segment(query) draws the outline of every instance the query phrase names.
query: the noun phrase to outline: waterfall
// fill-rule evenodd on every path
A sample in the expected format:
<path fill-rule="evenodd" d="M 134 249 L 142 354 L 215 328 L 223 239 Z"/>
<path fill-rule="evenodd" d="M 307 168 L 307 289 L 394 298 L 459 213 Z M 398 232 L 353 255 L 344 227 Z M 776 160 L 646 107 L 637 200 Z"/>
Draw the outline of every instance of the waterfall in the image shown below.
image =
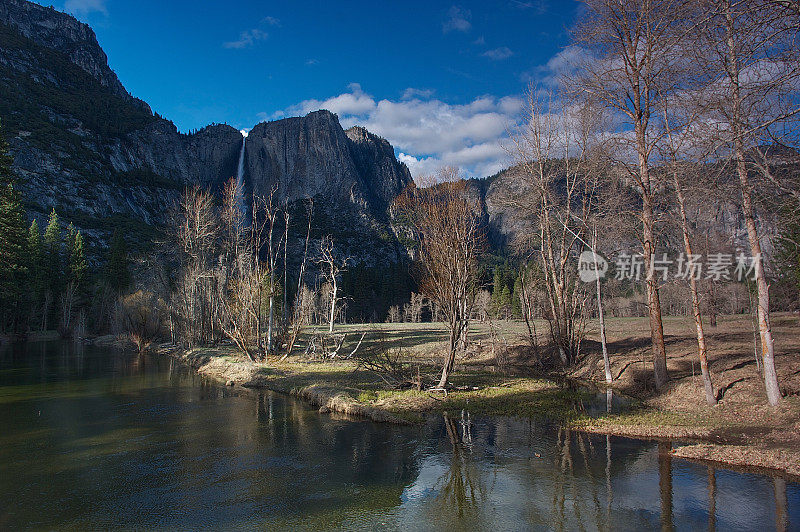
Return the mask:
<path fill-rule="evenodd" d="M 243 179 L 244 177 L 245 147 L 248 131 L 246 130 L 240 130 L 243 138 L 239 156 L 237 171 L 236 182 L 239 197 L 238 200 L 241 214 L 246 218 L 247 216 L 247 210 L 245 202 L 244 183 Z"/>

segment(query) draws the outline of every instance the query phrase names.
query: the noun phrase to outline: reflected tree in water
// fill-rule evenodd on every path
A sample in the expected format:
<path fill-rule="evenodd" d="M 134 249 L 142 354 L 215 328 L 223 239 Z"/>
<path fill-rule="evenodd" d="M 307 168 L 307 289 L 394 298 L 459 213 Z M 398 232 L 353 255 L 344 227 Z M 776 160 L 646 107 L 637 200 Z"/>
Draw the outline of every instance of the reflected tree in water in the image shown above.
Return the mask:
<path fill-rule="evenodd" d="M 456 508 L 459 519 L 464 518 L 466 510 L 476 510 L 481 502 L 486 499 L 488 490 L 482 481 L 482 476 L 473 463 L 469 458 L 469 450 L 462 440 L 457 421 L 444 413 L 443 417 L 445 429 L 452 448 L 452 454 L 450 468 L 438 481 L 438 496 L 440 503 L 449 508 Z M 466 427 L 465 432 L 471 440 L 471 435 Z"/>

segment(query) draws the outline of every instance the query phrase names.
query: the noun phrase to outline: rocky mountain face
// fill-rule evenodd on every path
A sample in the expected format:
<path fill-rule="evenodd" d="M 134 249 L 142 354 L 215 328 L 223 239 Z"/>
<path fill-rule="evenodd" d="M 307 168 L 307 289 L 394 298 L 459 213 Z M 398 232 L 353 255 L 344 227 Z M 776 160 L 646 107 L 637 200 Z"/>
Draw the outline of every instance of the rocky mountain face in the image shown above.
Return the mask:
<path fill-rule="evenodd" d="M 325 110 L 311 113 L 304 117 L 292 118 L 258 124 L 248 134 L 245 145 L 244 181 L 247 192 L 264 197 L 274 190 L 279 204 L 298 204 L 311 197 L 315 205 L 314 224 L 318 233 L 333 234 L 344 252 L 360 263 L 374 264 L 397 262 L 403 254 L 389 228 L 387 212 L 390 203 L 412 180 L 409 170 L 395 158 L 393 149 L 387 141 L 359 127 L 344 131 L 335 115 Z"/>
<path fill-rule="evenodd" d="M 405 186 L 412 182 L 410 173 L 405 165 L 397 161 L 392 148 L 387 141 L 359 127 L 344 131 L 335 115 L 325 110 L 313 112 L 303 118 L 292 118 L 258 124 L 250 131 L 246 141 L 245 156 L 245 178 L 254 193 L 264 195 L 274 186 L 282 202 L 291 202 L 306 198 L 319 196 L 335 203 L 353 206 L 356 210 L 380 219 L 385 218 L 389 204 Z"/>
<path fill-rule="evenodd" d="M 63 13 L 23 0 L 1 0 L 0 7 L 0 115 L 3 133 L 9 142 L 31 217 L 45 217 L 53 207 L 65 220 L 78 226 L 94 242 L 103 244 L 115 228 L 146 244 L 149 236 L 165 223 L 184 186 L 195 184 L 217 190 L 224 181 L 236 175 L 243 135 L 230 125 L 212 125 L 192 134 L 181 134 L 171 122 L 153 114 L 147 104 L 129 95 L 112 70 L 90 27 Z M 306 198 L 315 198 L 315 225 L 318 232 L 345 235 L 355 257 L 373 248 L 386 261 L 397 261 L 402 252 L 388 227 L 387 206 L 412 179 L 407 168 L 396 160 L 390 143 L 358 127 L 344 132 L 335 115 L 322 110 L 305 116 L 256 125 L 246 140 L 245 181 L 247 191 L 260 195 L 276 188 L 281 203 L 294 204 Z"/>
<path fill-rule="evenodd" d="M 77 65 L 98 81 L 113 94 L 125 99 L 132 99 L 115 74 L 108 66 L 106 55 L 100 47 L 91 28 L 71 17 L 63 15 L 52 8 L 48 8 L 23 0 L 4 0 L 0 5 L 0 22 L 13 28 L 23 36 L 33 40 L 41 46 L 59 51 L 66 55 L 73 64 Z M 149 106 L 140 100 L 136 103 L 149 113 Z"/>
<path fill-rule="evenodd" d="M 749 248 L 746 228 L 740 205 L 740 193 L 735 175 L 730 171 L 715 168 L 708 170 L 708 174 L 718 176 L 713 184 L 706 182 L 702 184 L 686 183 L 684 191 L 688 216 L 695 232 L 695 252 L 702 253 L 741 250 L 747 255 Z M 507 247 L 520 237 L 538 233 L 539 229 L 535 218 L 537 193 L 531 180 L 520 166 L 513 166 L 489 178 L 477 180 L 470 186 L 482 197 L 490 241 L 495 250 Z M 682 232 L 670 180 L 656 199 L 659 238 L 658 247 L 674 256 L 683 251 Z M 640 252 L 639 223 L 630 219 L 625 227 L 599 228 L 599 250 L 623 250 L 635 253 Z M 773 241 L 777 238 L 779 227 L 773 200 L 779 193 L 772 191 L 756 197 L 756 212 L 762 237 L 762 249 L 768 257 L 773 252 Z M 770 161 L 775 172 L 791 172 L 796 175 L 800 166 L 800 158 L 795 152 L 781 153 L 775 150 Z M 632 184 L 627 200 L 631 214 L 637 211 L 638 200 Z M 762 182 L 756 174 L 751 177 L 756 182 Z M 709 187 L 713 188 L 713 194 L 709 194 Z M 658 168 L 653 174 L 658 175 Z"/>

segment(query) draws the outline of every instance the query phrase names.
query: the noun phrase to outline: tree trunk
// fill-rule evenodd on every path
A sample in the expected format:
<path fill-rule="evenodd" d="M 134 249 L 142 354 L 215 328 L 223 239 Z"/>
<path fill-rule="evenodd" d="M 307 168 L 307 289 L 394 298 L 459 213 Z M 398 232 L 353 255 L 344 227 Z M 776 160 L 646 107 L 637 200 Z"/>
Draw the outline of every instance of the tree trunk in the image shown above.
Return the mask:
<path fill-rule="evenodd" d="M 737 159 L 737 171 L 741 184 L 744 216 L 748 234 L 748 239 L 755 268 L 757 292 L 757 313 L 761 347 L 765 387 L 769 403 L 774 406 L 779 404 L 781 397 L 774 360 L 774 346 L 770 322 L 769 310 L 770 306 L 769 293 L 769 287 L 764 276 L 761 244 L 758 235 L 752 204 L 752 197 L 749 180 L 745 163 L 744 152 L 741 141 L 737 141 L 736 155 Z"/>
<path fill-rule="evenodd" d="M 270 276 L 270 284 L 269 307 L 268 321 L 267 336 L 267 353 L 271 354 L 273 350 L 273 334 L 274 312 L 274 293 L 273 289 L 274 285 L 273 273 L 271 271 Z"/>
<path fill-rule="evenodd" d="M 637 147 L 642 204 L 643 244 L 644 260 L 647 273 L 646 278 L 647 295 L 654 369 L 654 376 L 655 386 L 658 391 L 665 386 L 669 379 L 666 361 L 666 353 L 663 335 L 663 327 L 658 285 L 652 266 L 655 255 L 655 222 L 651 183 L 647 155 L 648 151 L 644 120 L 641 115 L 642 103 L 637 99 L 636 107 L 641 113 L 636 117 L 635 130 Z"/>
<path fill-rule="evenodd" d="M 329 322 L 329 333 L 333 333 L 334 328 L 335 314 L 335 310 L 337 298 L 337 293 L 338 289 L 336 281 L 334 275 L 332 285 L 331 304 Z"/>
<path fill-rule="evenodd" d="M 766 392 L 769 403 L 775 407 L 779 404 L 781 397 L 774 361 L 774 348 L 769 315 L 770 306 L 769 297 L 769 287 L 764 277 L 762 251 L 754 214 L 751 186 L 747 171 L 743 135 L 739 63 L 734 37 L 734 21 L 729 5 L 726 11 L 726 18 L 728 34 L 727 42 L 728 48 L 729 69 L 732 85 L 733 115 L 731 122 L 737 173 L 739 178 L 742 195 L 742 206 L 752 258 L 755 268 L 758 304 L 757 311 L 762 354 L 763 372 Z"/>
<path fill-rule="evenodd" d="M 452 372 L 454 366 L 455 356 L 461 334 L 460 333 L 457 319 L 452 318 L 450 322 L 449 349 L 443 368 L 440 380 L 436 388 L 445 389 L 448 383 L 449 377 Z"/>
<path fill-rule="evenodd" d="M 693 275 L 689 275 L 689 281 L 692 303 L 692 310 L 695 323 L 701 371 L 706 400 L 709 405 L 713 406 L 717 404 L 717 400 L 714 391 L 707 358 L 707 351 L 700 308 L 700 300 L 697 287 L 697 282 Z M 673 173 L 673 178 L 678 200 L 685 251 L 688 260 L 693 254 L 689 231 L 689 227 L 685 207 L 685 200 L 680 182 L 677 173 Z"/>
<path fill-rule="evenodd" d="M 596 276 L 596 286 L 599 324 L 600 328 L 600 334 L 606 383 L 611 384 L 613 379 L 611 371 L 609 355 L 607 348 L 606 331 L 604 317 L 604 311 L 602 301 L 600 274 Z M 598 257 L 596 252 L 597 238 L 596 227 L 593 236 L 592 247 L 593 259 L 596 266 Z"/>
<path fill-rule="evenodd" d="M 650 274 L 655 254 L 654 232 L 653 228 L 654 222 L 652 199 L 646 193 L 643 197 L 643 227 L 645 267 L 647 271 L 646 284 L 652 347 L 655 387 L 659 390 L 665 386 L 669 379 L 666 361 L 666 354 L 663 333 L 663 327 L 658 285 L 658 281 L 655 276 Z"/>

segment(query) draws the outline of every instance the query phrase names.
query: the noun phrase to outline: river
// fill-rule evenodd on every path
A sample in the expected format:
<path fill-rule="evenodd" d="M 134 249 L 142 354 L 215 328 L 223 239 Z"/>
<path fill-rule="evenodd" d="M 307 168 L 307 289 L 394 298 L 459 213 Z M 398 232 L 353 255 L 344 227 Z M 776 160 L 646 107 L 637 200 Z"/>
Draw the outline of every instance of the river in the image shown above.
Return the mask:
<path fill-rule="evenodd" d="M 670 458 L 667 444 L 576 433 L 519 419 L 435 415 L 420 426 L 395 426 L 323 414 L 293 398 L 269 392 L 255 392 L 216 385 L 170 359 L 53 342 L 5 347 L 0 354 L 0 529 L 83 529 L 128 528 L 477 530 L 564 529 L 790 529 L 800 527 L 800 486 L 777 477 L 737 472 Z"/>

